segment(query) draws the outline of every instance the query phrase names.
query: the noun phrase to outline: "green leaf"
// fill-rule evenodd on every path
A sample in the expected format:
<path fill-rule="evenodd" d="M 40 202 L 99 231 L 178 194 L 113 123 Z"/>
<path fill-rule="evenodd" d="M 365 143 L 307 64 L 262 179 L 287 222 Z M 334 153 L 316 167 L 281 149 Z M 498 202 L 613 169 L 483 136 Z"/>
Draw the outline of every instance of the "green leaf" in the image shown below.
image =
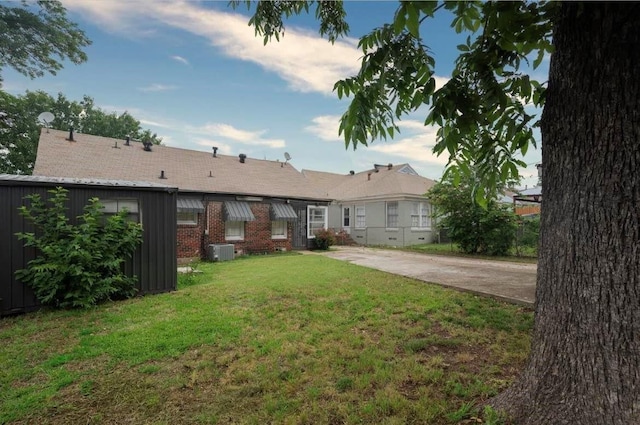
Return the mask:
<path fill-rule="evenodd" d="M 395 34 L 400 34 L 403 30 L 405 26 L 406 22 L 406 14 L 407 12 L 406 7 L 406 3 L 402 3 L 396 12 L 393 25 Z"/>
<path fill-rule="evenodd" d="M 542 49 L 541 48 L 538 52 L 537 56 L 533 63 L 533 69 L 537 69 L 540 65 L 544 59 L 545 51 Z"/>
<path fill-rule="evenodd" d="M 409 2 L 405 3 L 407 12 L 406 27 L 412 36 L 419 39 L 419 12 L 413 3 Z"/>

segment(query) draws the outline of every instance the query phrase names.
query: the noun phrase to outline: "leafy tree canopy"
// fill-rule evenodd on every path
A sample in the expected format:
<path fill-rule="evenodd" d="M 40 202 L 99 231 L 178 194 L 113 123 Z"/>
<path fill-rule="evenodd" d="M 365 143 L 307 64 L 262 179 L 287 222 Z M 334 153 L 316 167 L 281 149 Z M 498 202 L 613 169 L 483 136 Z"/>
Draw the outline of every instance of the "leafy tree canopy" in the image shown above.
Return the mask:
<path fill-rule="evenodd" d="M 0 67 L 0 71 L 7 66 L 11 67 L 20 73 L 31 78 L 43 76 L 47 72 L 55 75 L 63 66 L 61 61 L 68 60 L 76 64 L 87 61 L 87 56 L 82 49 L 90 45 L 90 41 L 78 27 L 67 19 L 66 10 L 58 0 L 40 0 L 34 3 L 23 0 L 20 2 L 10 2 L 0 5 Z M 3 79 L 0 73 L 0 84 Z"/>
<path fill-rule="evenodd" d="M 28 92 L 21 96 L 13 96 L 0 90 L 0 102 L 4 110 L 4 122 L 0 127 L 0 173 L 21 174 L 31 174 L 35 160 L 42 123 L 38 123 L 38 114 L 47 111 L 52 112 L 55 118 L 48 126 L 52 129 L 67 130 L 72 126 L 77 132 L 123 139 L 127 136 L 140 140 L 149 140 L 156 144 L 161 143 L 161 138 L 147 129 L 143 129 L 140 122 L 127 112 L 121 114 L 105 112 L 94 104 L 94 99 L 85 95 L 81 101 L 71 101 L 60 92 L 56 98 L 42 91 Z"/>
<path fill-rule="evenodd" d="M 540 106 L 544 103 L 545 85 L 522 72 L 525 66 L 538 67 L 546 54 L 551 52 L 552 18 L 558 6 L 553 2 L 530 2 L 406 1 L 400 3 L 392 22 L 375 29 L 360 39 L 359 46 L 363 53 L 360 71 L 354 76 L 337 82 L 334 87 L 339 98 L 351 98 L 351 102 L 341 119 L 339 130 L 345 139 L 346 146 L 356 149 L 358 145 L 394 136 L 400 130 L 396 122 L 404 115 L 428 108 L 424 124 L 439 126 L 434 152 L 438 155 L 447 152 L 450 157 L 446 173 L 452 173 L 456 182 L 463 176 L 478 175 L 484 190 L 475 192 L 478 201 L 482 203 L 497 191 L 501 183 L 519 179 L 518 167 L 526 166 L 521 159 L 530 145 L 536 145 L 532 129 L 539 124 L 534 113 L 528 112 L 527 105 Z M 284 34 L 283 19 L 295 14 L 307 12 L 314 3 L 321 34 L 331 41 L 346 34 L 349 28 L 342 2 L 303 2 L 276 1 L 258 3 L 250 23 L 266 42 Z M 435 60 L 421 34 L 421 30 L 440 9 L 452 12 L 453 18 L 451 25 L 458 33 L 469 32 L 466 42 L 457 47 L 460 52 L 450 79 L 443 87 L 436 89 Z M 247 7 L 251 8 L 254 2 L 246 1 Z M 231 4 L 236 7 L 242 2 L 236 1 Z"/>

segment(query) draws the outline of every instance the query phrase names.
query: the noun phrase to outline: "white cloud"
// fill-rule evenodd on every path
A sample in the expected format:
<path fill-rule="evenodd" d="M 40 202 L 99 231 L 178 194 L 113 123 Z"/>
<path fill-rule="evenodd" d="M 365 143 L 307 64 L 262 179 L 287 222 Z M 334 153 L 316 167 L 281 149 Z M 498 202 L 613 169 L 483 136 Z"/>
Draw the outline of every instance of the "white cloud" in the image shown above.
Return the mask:
<path fill-rule="evenodd" d="M 267 130 L 250 131 L 239 129 L 227 124 L 219 123 L 208 123 L 200 127 L 189 127 L 186 129 L 189 133 L 202 134 L 215 137 L 220 137 L 232 140 L 246 145 L 263 146 L 271 148 L 280 148 L 285 147 L 286 143 L 283 139 L 273 139 L 263 138 L 263 134 L 267 133 Z"/>
<path fill-rule="evenodd" d="M 265 130 L 253 131 L 249 131 L 238 129 L 228 124 L 214 123 L 209 123 L 204 126 L 199 128 L 198 131 L 203 133 L 212 134 L 242 142 L 249 142 L 253 140 L 258 139 L 265 133 Z"/>
<path fill-rule="evenodd" d="M 218 148 L 217 154 L 230 155 L 233 150 L 231 145 L 217 140 L 200 138 L 196 138 L 194 141 L 196 145 L 202 146 L 208 148 L 208 150 L 212 150 L 213 146 Z"/>
<path fill-rule="evenodd" d="M 181 56 L 177 55 L 170 56 L 170 58 L 174 60 L 182 63 L 189 66 L 190 65 L 189 61 L 185 58 Z"/>
<path fill-rule="evenodd" d="M 140 122 L 142 125 L 149 126 L 157 127 L 167 129 L 174 129 L 174 126 L 171 125 L 166 123 L 162 123 L 148 119 L 141 118 L 137 118 Z"/>
<path fill-rule="evenodd" d="M 429 164 L 433 164 L 446 165 L 448 158 L 445 154 L 437 156 L 431 151 L 436 142 L 436 133 L 437 129 L 434 127 L 427 127 L 421 126 L 421 133 L 391 141 L 383 142 L 376 142 L 368 146 L 370 150 L 388 155 L 396 156 L 408 162 L 421 162 Z M 416 125 L 415 123 L 409 123 L 409 128 Z"/>
<path fill-rule="evenodd" d="M 416 120 L 408 119 L 407 119 L 397 122 L 397 123 L 401 131 L 403 130 L 407 130 L 420 131 L 424 132 L 426 128 L 423 122 Z"/>
<path fill-rule="evenodd" d="M 202 3 L 186 1 L 172 2 L 129 1 L 115 0 L 108 2 L 87 2 L 83 0 L 64 0 L 65 7 L 79 13 L 112 31 L 131 35 L 132 31 L 143 32 L 147 35 L 152 34 L 148 26 L 161 24 L 182 30 L 209 40 L 212 45 L 218 48 L 227 56 L 257 64 L 267 70 L 277 74 L 286 81 L 292 90 L 303 92 L 318 92 L 331 95 L 334 83 L 338 80 L 355 74 L 359 68 L 359 61 L 361 54 L 354 39 L 337 40 L 333 45 L 316 34 L 299 28 L 289 26 L 279 42 L 270 43 L 265 46 L 261 37 L 256 37 L 253 28 L 248 26 L 248 17 L 237 13 L 223 12 L 204 7 Z M 140 27 L 139 22 L 145 23 L 146 27 Z"/>
<path fill-rule="evenodd" d="M 158 92 L 169 91 L 177 89 L 177 86 L 173 85 L 167 85 L 156 83 L 154 83 L 150 85 L 145 87 L 139 87 L 138 90 L 144 92 Z"/>
<path fill-rule="evenodd" d="M 319 116 L 312 119 L 313 124 L 304 128 L 304 130 L 314 134 L 322 140 L 334 142 L 335 141 L 342 141 L 344 140 L 342 136 L 338 134 L 340 120 L 341 116 L 335 115 L 325 115 L 323 116 Z"/>

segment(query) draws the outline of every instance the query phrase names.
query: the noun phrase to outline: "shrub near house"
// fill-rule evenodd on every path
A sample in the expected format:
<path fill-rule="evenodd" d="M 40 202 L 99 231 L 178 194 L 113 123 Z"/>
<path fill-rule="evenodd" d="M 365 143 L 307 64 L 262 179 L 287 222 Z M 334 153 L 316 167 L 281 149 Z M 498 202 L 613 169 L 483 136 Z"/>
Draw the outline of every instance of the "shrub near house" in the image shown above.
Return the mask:
<path fill-rule="evenodd" d="M 25 247 L 35 247 L 39 256 L 28 262 L 28 268 L 16 271 L 17 277 L 32 288 L 41 304 L 62 308 L 88 307 L 111 298 L 132 297 L 136 292 L 136 278 L 127 276 L 122 271 L 121 266 L 126 257 L 130 257 L 142 240 L 142 225 L 127 220 L 127 210 L 106 217 L 102 214 L 102 207 L 97 198 L 90 199 L 76 225 L 70 224 L 66 214 L 67 190 L 59 187 L 48 192 L 52 195 L 47 205 L 37 193 L 27 197 L 31 205 L 20 207 L 20 214 L 36 226 L 36 232 L 18 232 L 19 239 L 25 241 Z"/>
<path fill-rule="evenodd" d="M 336 244 L 336 232 L 332 229 L 322 229 L 315 232 L 315 237 L 313 240 L 313 249 L 320 250 L 328 250 L 330 246 L 331 246 Z"/>

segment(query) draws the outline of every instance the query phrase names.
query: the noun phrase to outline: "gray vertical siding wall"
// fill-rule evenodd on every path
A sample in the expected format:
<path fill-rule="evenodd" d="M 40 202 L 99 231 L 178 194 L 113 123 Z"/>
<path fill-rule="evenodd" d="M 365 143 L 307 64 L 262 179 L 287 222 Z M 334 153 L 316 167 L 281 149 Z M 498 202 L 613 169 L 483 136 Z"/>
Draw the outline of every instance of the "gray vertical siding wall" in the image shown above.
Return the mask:
<path fill-rule="evenodd" d="M 0 181 L 0 316 L 20 312 L 32 311 L 40 307 L 30 288 L 15 279 L 15 271 L 24 268 L 31 259 L 35 258 L 36 252 L 33 248 L 26 249 L 14 234 L 24 231 L 33 231 L 33 227 L 18 213 L 18 207 L 24 204 L 24 197 L 37 192 L 43 197 L 48 196 L 47 191 L 56 186 L 66 187 L 69 191 L 68 213 L 72 221 L 80 214 L 90 198 L 95 197 L 103 199 L 138 199 L 143 227 L 143 241 L 132 258 L 125 265 L 125 272 L 129 275 L 136 275 L 138 279 L 137 287 L 140 295 L 171 291 L 176 289 L 177 279 L 176 238 L 176 191 L 163 189 L 99 186 L 94 187 L 59 184 L 32 184 Z"/>
<path fill-rule="evenodd" d="M 434 242 L 436 232 L 433 226 L 428 228 L 416 229 L 411 227 L 411 218 L 413 201 L 429 202 L 420 200 L 396 200 L 392 200 L 398 203 L 398 226 L 392 230 L 386 227 L 386 201 L 350 202 L 331 206 L 329 226 L 338 229 L 342 229 L 342 207 L 351 207 L 351 224 L 349 232 L 355 243 L 366 245 L 384 245 L 401 247 Z M 364 206 L 366 226 L 362 228 L 356 228 L 356 206 Z"/>

